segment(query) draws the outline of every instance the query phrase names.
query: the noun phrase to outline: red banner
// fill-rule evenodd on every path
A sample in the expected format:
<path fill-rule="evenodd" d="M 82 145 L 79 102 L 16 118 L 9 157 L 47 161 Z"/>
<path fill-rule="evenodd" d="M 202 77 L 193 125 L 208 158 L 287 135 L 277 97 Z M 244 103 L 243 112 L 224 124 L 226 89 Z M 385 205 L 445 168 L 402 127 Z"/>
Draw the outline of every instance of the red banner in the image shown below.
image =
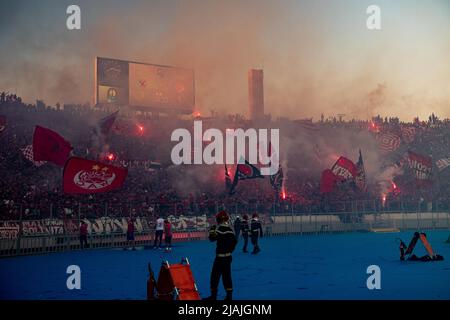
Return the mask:
<path fill-rule="evenodd" d="M 127 175 L 127 169 L 116 167 L 98 162 L 75 157 L 71 157 L 67 162 L 64 169 L 63 180 L 63 189 L 65 193 L 76 194 L 85 194 L 107 192 L 121 187 Z"/>
<path fill-rule="evenodd" d="M 38 126 L 37 125 L 34 132 L 33 141 L 33 145 L 34 161 L 49 161 L 54 163 L 60 166 L 64 166 L 65 162 L 69 156 L 72 149 L 70 143 L 57 133 L 49 129 Z"/>
<path fill-rule="evenodd" d="M 346 158 L 341 156 L 336 162 L 333 166 L 331 170 L 333 174 L 337 176 L 339 179 L 344 181 L 347 180 L 354 179 L 357 174 L 357 168 L 355 164 L 350 160 Z"/>
<path fill-rule="evenodd" d="M 432 161 L 431 157 L 425 155 L 421 155 L 410 151 L 408 151 L 408 162 L 409 166 L 412 170 L 415 177 L 418 181 L 431 181 L 432 175 Z"/>
<path fill-rule="evenodd" d="M 320 192 L 323 193 L 328 193 L 332 191 L 333 191 L 335 185 L 338 180 L 338 177 L 329 169 L 327 169 L 322 172 L 321 182 L 320 185 Z"/>

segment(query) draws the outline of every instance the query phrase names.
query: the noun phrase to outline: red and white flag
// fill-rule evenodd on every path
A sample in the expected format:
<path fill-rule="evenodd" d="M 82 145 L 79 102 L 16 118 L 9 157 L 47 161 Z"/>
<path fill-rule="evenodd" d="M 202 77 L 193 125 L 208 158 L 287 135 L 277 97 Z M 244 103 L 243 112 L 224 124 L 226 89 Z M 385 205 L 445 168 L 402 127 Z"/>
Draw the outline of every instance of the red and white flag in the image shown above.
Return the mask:
<path fill-rule="evenodd" d="M 35 161 L 34 159 L 33 146 L 31 145 L 29 145 L 25 147 L 20 149 L 22 152 L 25 158 L 30 161 L 36 166 L 39 167 L 45 164 L 47 162 L 45 161 Z"/>
<path fill-rule="evenodd" d="M 383 152 L 390 152 L 394 151 L 399 148 L 401 141 L 400 137 L 394 134 L 388 133 L 381 133 L 376 136 L 379 145 L 379 149 Z"/>
<path fill-rule="evenodd" d="M 33 139 L 33 145 L 34 159 L 38 161 L 49 161 L 54 163 L 60 166 L 64 166 L 65 162 L 69 156 L 72 149 L 70 143 L 57 133 L 49 129 L 37 126 L 35 128 Z"/>
<path fill-rule="evenodd" d="M 341 156 L 336 162 L 331 169 L 332 173 L 338 177 L 341 181 L 353 180 L 357 175 L 358 170 L 356 165 L 350 160 L 342 156 Z"/>
<path fill-rule="evenodd" d="M 430 181 L 431 183 L 432 173 L 432 158 L 428 156 L 415 153 L 408 150 L 408 160 L 409 168 L 412 169 L 414 175 L 416 180 L 425 182 Z"/>
<path fill-rule="evenodd" d="M 123 184 L 128 172 L 125 168 L 104 164 L 99 162 L 75 157 L 71 157 L 65 164 L 63 176 L 63 189 L 65 193 L 74 194 L 86 194 L 106 192 L 120 188 Z"/>

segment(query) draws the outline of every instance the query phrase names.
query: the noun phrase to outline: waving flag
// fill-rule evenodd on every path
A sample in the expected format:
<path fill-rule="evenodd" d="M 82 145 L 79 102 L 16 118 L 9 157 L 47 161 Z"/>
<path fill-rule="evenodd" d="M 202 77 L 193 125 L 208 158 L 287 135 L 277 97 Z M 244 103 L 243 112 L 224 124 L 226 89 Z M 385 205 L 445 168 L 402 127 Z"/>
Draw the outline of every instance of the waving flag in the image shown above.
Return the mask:
<path fill-rule="evenodd" d="M 72 194 L 87 194 L 107 192 L 121 187 L 122 186 L 127 175 L 127 169 L 105 164 L 95 161 L 75 157 L 71 157 L 67 162 L 64 168 L 63 179 L 63 189 L 65 193 Z"/>
<path fill-rule="evenodd" d="M 35 161 L 34 156 L 33 150 L 33 146 L 31 145 L 29 145 L 25 147 L 20 149 L 22 152 L 25 158 L 30 161 L 36 166 L 39 167 L 45 164 L 47 162 L 45 161 Z"/>
<path fill-rule="evenodd" d="M 438 168 L 440 172 L 449 166 L 450 166 L 450 157 L 446 158 L 440 159 L 436 161 L 436 165 Z"/>
<path fill-rule="evenodd" d="M 251 164 L 246 160 L 245 159 L 245 163 L 240 163 L 237 165 L 235 174 L 232 185 L 231 186 L 229 194 L 232 195 L 234 192 L 234 190 L 237 185 L 239 180 L 244 180 L 260 178 L 265 178 L 261 174 L 258 168 Z"/>
<path fill-rule="evenodd" d="M 355 164 L 350 160 L 342 156 L 336 161 L 336 162 L 331 169 L 331 170 L 335 176 L 336 175 L 339 179 L 339 180 L 344 181 L 351 180 L 355 178 L 357 174 L 357 168 Z"/>
<path fill-rule="evenodd" d="M 357 169 L 357 171 L 355 179 L 355 183 L 358 188 L 363 191 L 367 190 L 366 189 L 366 182 L 365 171 L 361 150 L 359 150 L 359 157 L 358 161 L 356 165 Z"/>
<path fill-rule="evenodd" d="M 117 110 L 117 111 L 99 120 L 98 125 L 102 134 L 105 135 L 107 135 L 110 131 L 117 117 L 119 110 Z"/>
<path fill-rule="evenodd" d="M 281 190 L 283 185 L 283 181 L 284 177 L 281 165 L 279 165 L 279 168 L 277 173 L 273 175 L 270 176 L 270 181 L 271 185 L 275 192 L 280 193 Z"/>
<path fill-rule="evenodd" d="M 425 155 L 421 155 L 408 150 L 408 161 L 409 167 L 412 171 L 418 183 L 423 182 L 427 183 L 431 182 L 432 174 L 432 161 L 431 157 Z"/>
<path fill-rule="evenodd" d="M 339 179 L 338 178 L 333 172 L 333 171 L 329 169 L 325 169 L 322 173 L 320 185 L 320 192 L 323 193 L 327 193 L 332 192 L 336 184 Z"/>
<path fill-rule="evenodd" d="M 64 166 L 64 164 L 68 157 L 72 149 L 70 143 L 57 133 L 49 129 L 38 126 L 36 126 L 34 133 L 33 140 L 33 144 L 34 160 L 39 161 L 49 161 L 54 163 L 60 166 Z"/>
<path fill-rule="evenodd" d="M 394 151 L 399 148 L 401 141 L 400 137 L 394 134 L 388 133 L 381 133 L 376 136 L 379 145 L 379 149 L 383 152 L 390 152 Z"/>

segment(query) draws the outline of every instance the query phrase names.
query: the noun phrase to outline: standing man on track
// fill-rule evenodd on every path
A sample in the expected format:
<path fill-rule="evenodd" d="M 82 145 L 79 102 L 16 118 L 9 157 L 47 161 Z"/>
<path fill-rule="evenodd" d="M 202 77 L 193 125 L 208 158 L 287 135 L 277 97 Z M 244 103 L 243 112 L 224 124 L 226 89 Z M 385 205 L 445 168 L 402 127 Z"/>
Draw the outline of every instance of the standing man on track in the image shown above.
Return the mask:
<path fill-rule="evenodd" d="M 153 249 L 159 248 L 162 248 L 162 240 L 164 229 L 164 219 L 161 217 L 159 215 L 156 221 L 155 237 Z M 157 246 L 157 244 L 159 240 L 159 244 Z"/>
<path fill-rule="evenodd" d="M 252 219 L 250 225 L 251 240 L 254 247 L 252 254 L 256 254 L 260 252 L 261 251 L 258 244 L 258 239 L 263 236 L 263 233 L 261 223 L 258 218 L 258 216 L 255 212 L 252 216 Z"/>
<path fill-rule="evenodd" d="M 212 242 L 216 242 L 216 256 L 213 265 L 210 278 L 211 296 L 205 299 L 207 300 L 217 300 L 218 285 L 221 277 L 226 292 L 226 296 L 225 300 L 232 300 L 232 291 L 233 291 L 231 270 L 232 256 L 232 252 L 234 251 L 237 241 L 233 230 L 229 224 L 229 216 L 225 211 L 221 211 L 216 215 L 216 219 L 218 226 L 214 225 L 210 228 L 209 235 L 209 240 Z"/>
<path fill-rule="evenodd" d="M 243 252 L 246 253 L 248 253 L 247 248 L 248 244 L 248 240 L 249 236 L 250 228 L 248 220 L 248 215 L 246 214 L 243 215 L 243 220 L 241 226 L 242 235 L 244 240 Z"/>

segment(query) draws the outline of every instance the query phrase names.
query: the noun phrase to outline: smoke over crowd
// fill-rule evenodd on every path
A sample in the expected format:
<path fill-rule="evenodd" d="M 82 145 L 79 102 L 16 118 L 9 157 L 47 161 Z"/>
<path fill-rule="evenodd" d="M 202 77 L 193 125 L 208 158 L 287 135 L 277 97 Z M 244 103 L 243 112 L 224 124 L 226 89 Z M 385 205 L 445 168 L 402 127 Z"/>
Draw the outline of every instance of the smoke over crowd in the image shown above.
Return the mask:
<path fill-rule="evenodd" d="M 190 68 L 195 71 L 196 87 L 196 109 L 208 114 L 212 109 L 222 114 L 231 113 L 246 114 L 248 104 L 246 74 L 249 68 L 264 68 L 266 112 L 274 116 L 311 117 L 317 120 L 322 112 L 326 115 L 345 114 L 346 119 L 367 119 L 378 114 L 399 117 L 410 122 L 414 116 L 426 117 L 432 111 L 445 117 L 449 116 L 448 84 L 450 80 L 450 46 L 448 4 L 415 11 L 404 1 L 396 7 L 383 5 L 383 29 L 377 33 L 365 29 L 365 4 L 358 1 L 352 2 L 344 8 L 339 4 L 322 1 L 190 1 L 136 1 L 125 4 L 80 1 L 83 28 L 79 31 L 69 31 L 64 28 L 66 16 L 64 4 L 24 2 L 11 2 L 8 16 L 0 32 L 5 49 L 0 58 L 1 74 L 0 87 L 10 92 L 16 92 L 29 103 L 38 98 L 52 104 L 92 102 L 94 56 L 101 56 Z"/>

